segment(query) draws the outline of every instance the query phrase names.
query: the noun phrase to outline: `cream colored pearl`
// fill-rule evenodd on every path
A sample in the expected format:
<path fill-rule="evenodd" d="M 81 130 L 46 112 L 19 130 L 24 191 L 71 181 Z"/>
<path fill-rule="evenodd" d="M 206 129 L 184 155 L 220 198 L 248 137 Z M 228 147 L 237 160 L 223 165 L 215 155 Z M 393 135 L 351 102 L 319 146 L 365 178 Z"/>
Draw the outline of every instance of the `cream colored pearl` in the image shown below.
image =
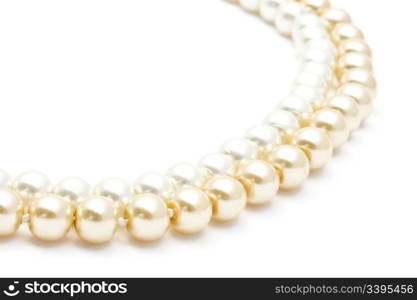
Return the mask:
<path fill-rule="evenodd" d="M 364 38 L 363 34 L 359 28 L 349 22 L 346 22 L 342 23 L 338 23 L 333 29 L 331 33 L 331 37 L 336 44 L 338 45 L 342 42 L 349 39 L 362 39 Z"/>
<path fill-rule="evenodd" d="M 271 201 L 276 195 L 278 191 L 280 182 L 279 177 L 277 173 L 273 167 L 268 163 L 262 160 L 252 160 L 244 163 L 240 166 L 237 176 L 240 181 L 246 189 L 247 195 L 247 200 L 248 204 L 255 205 L 261 205 Z"/>
<path fill-rule="evenodd" d="M 361 121 L 359 113 L 359 107 L 355 100 L 351 96 L 340 95 L 329 98 L 325 105 L 330 108 L 337 110 L 344 116 L 348 127 L 350 131 L 357 129 L 360 125 L 360 121 Z"/>
<path fill-rule="evenodd" d="M 312 105 L 311 105 L 306 101 L 299 97 L 294 95 L 290 95 L 282 99 L 280 102 L 279 108 L 285 110 L 289 111 L 296 115 L 298 119 L 301 126 L 305 126 L 310 123 L 311 115 L 313 111 Z"/>
<path fill-rule="evenodd" d="M 258 12 L 260 3 L 259 4 L 260 0 L 239 0 L 239 4 L 240 4 L 242 8 L 250 12 L 254 12 L 252 13 Z"/>
<path fill-rule="evenodd" d="M 168 176 L 175 184 L 185 186 L 201 186 L 205 181 L 209 175 L 207 170 L 200 167 L 197 167 L 191 164 L 187 163 L 180 163 L 170 168 L 168 172 Z"/>
<path fill-rule="evenodd" d="M 123 205 L 127 204 L 130 200 L 130 198 L 133 194 L 132 187 L 128 182 L 123 179 L 119 178 L 110 178 L 102 181 L 95 187 L 93 191 L 93 195 L 102 196 L 110 199 L 114 201 L 118 204 L 123 204 Z"/>
<path fill-rule="evenodd" d="M 291 135 L 292 133 L 300 127 L 299 121 L 297 119 L 294 114 L 288 111 L 282 109 L 278 109 L 273 112 L 266 117 L 265 121 L 266 123 L 276 128 L 283 134 L 287 136 Z"/>
<path fill-rule="evenodd" d="M 116 205 L 113 200 L 100 196 L 91 196 L 79 203 L 77 208 L 75 226 L 77 232 L 79 236 L 83 241 L 95 244 L 105 243 L 111 240 L 117 228 L 118 216 Z"/>
<path fill-rule="evenodd" d="M 312 119 L 311 125 L 315 127 L 324 129 L 328 134 L 332 142 L 333 147 L 336 149 L 343 145 L 347 140 L 349 136 L 350 132 L 346 121 L 343 115 L 339 111 L 329 108 L 322 108 L 314 113 Z"/>
<path fill-rule="evenodd" d="M 294 24 L 298 16 L 305 12 L 305 7 L 299 3 L 292 1 L 288 1 L 281 3 L 275 16 L 275 26 L 280 33 L 284 35 L 289 37 L 291 35 Z"/>
<path fill-rule="evenodd" d="M 306 72 L 310 73 L 315 74 L 329 81 L 332 79 L 333 71 L 332 73 L 332 68 L 327 64 L 323 64 L 312 61 L 308 61 L 303 64 L 300 68 L 302 72 Z"/>
<path fill-rule="evenodd" d="M 353 52 L 349 52 L 340 57 L 337 63 L 337 74 L 339 78 L 341 78 L 345 72 L 346 72 L 352 69 L 359 68 L 369 71 L 372 71 L 373 69 L 372 61 L 369 56 L 365 55 L 365 54 Z"/>
<path fill-rule="evenodd" d="M 302 0 L 301 2 L 316 13 L 320 14 L 321 13 L 326 9 L 330 7 L 330 3 L 329 0 Z"/>
<path fill-rule="evenodd" d="M 39 198 L 44 195 L 49 191 L 50 186 L 50 182 L 48 178 L 43 174 L 39 172 L 34 171 L 30 171 L 21 174 L 17 177 L 15 179 L 13 183 L 13 187 L 26 202 L 30 201 L 36 198 Z"/>
<path fill-rule="evenodd" d="M 324 24 L 320 18 L 316 15 L 312 13 L 308 12 L 304 12 L 297 17 L 294 24 L 294 28 L 298 29 L 311 28 L 323 27 Z"/>
<path fill-rule="evenodd" d="M 293 87 L 290 94 L 298 97 L 306 101 L 315 108 L 321 106 L 324 100 L 323 96 L 324 92 L 323 90 L 302 85 L 298 85 Z"/>
<path fill-rule="evenodd" d="M 82 179 L 75 177 L 72 177 L 64 179 L 54 186 L 53 193 L 75 203 L 79 202 L 86 198 L 89 194 L 91 189 L 90 185 Z"/>
<path fill-rule="evenodd" d="M 176 194 L 168 205 L 175 211 L 172 221 L 173 230 L 183 234 L 194 234 L 199 232 L 206 228 L 210 221 L 212 216 L 212 204 L 208 196 L 200 189 L 193 187 L 185 187 L 178 190 Z"/>
<path fill-rule="evenodd" d="M 335 8 L 325 8 L 321 13 L 321 17 L 327 22 L 328 26 L 328 28 L 331 28 L 335 26 L 340 23 L 349 23 L 351 22 L 351 18 L 347 12 L 341 9 Z"/>
<path fill-rule="evenodd" d="M 371 49 L 367 43 L 361 38 L 357 38 L 359 39 L 348 39 L 341 42 L 338 48 L 338 50 L 339 56 L 343 56 L 347 53 L 353 53 L 351 52 L 357 53 L 361 53 L 370 57 L 372 57 L 372 53 Z"/>
<path fill-rule="evenodd" d="M 314 88 L 320 89 L 324 89 L 326 85 L 326 83 L 325 79 L 324 79 L 318 75 L 312 73 L 304 72 L 303 72 L 298 74 L 295 80 L 295 84 L 297 85 L 308 86 Z"/>
<path fill-rule="evenodd" d="M 7 236 L 15 233 L 21 223 L 23 212 L 23 201 L 17 193 L 11 189 L 6 187 L 1 187 L 0 190 L 0 236 Z"/>
<path fill-rule="evenodd" d="M 131 235 L 137 240 L 147 242 L 158 240 L 164 235 L 167 230 L 170 223 L 167 206 L 162 198 L 152 194 L 142 194 L 133 196 L 127 207 L 125 213 L 125 217 L 128 221 L 127 228 Z"/>
<path fill-rule="evenodd" d="M 304 46 L 304 49 L 312 49 L 322 51 L 328 53 L 330 53 L 332 55 L 336 55 L 337 53 L 335 46 L 334 46 L 328 38 L 322 38 L 320 39 L 316 39 L 307 41 Z"/>
<path fill-rule="evenodd" d="M 347 83 L 339 87 L 337 91 L 337 95 L 342 95 L 351 97 L 358 103 L 360 112 L 360 119 L 362 120 L 367 117 L 368 117 L 372 110 L 372 94 L 370 90 L 366 87 L 360 84 L 352 83 Z"/>
<path fill-rule="evenodd" d="M 315 170 L 321 168 L 329 161 L 332 156 L 333 152 L 333 148 L 330 137 L 328 135 L 323 129 L 312 127 L 306 127 L 299 130 L 294 134 L 293 139 L 293 144 L 301 148 L 307 155 L 309 159 L 310 163 L 310 169 Z"/>
<path fill-rule="evenodd" d="M 245 189 L 241 183 L 236 179 L 232 177 L 226 176 L 215 176 L 209 180 L 205 187 L 209 196 L 213 203 L 213 219 L 217 221 L 222 221 L 222 222 L 234 220 L 240 215 L 243 210 L 245 206 L 247 201 L 247 197 Z"/>
<path fill-rule="evenodd" d="M 57 195 L 47 195 L 38 199 L 34 199 L 31 203 L 29 208 L 30 220 L 29 227 L 33 235 L 37 238 L 44 241 L 57 241 L 63 239 L 73 224 L 74 208 L 69 201 Z"/>
<path fill-rule="evenodd" d="M 285 190 L 294 189 L 300 186 L 309 175 L 310 166 L 309 161 L 305 153 L 299 148 L 295 146 L 291 145 L 280 145 L 274 148 L 273 148 L 268 157 L 268 161 L 277 169 L 280 174 L 280 188 Z"/>
<path fill-rule="evenodd" d="M 330 51 L 325 52 L 319 49 L 309 48 L 311 49 L 306 49 L 302 55 L 302 60 L 305 62 L 309 62 L 311 61 L 322 64 L 326 64 L 329 68 L 333 67 L 335 63 L 335 59 L 334 54 Z"/>
<path fill-rule="evenodd" d="M 228 141 L 221 147 L 221 151 L 225 154 L 230 155 L 235 161 L 239 161 L 256 158 L 257 153 L 256 144 L 246 139 L 239 138 L 235 138 Z"/>
<path fill-rule="evenodd" d="M 292 33 L 293 39 L 297 47 L 306 47 L 308 43 L 319 40 L 328 40 L 328 35 L 324 27 L 324 26 L 305 27 L 299 28 L 295 26 Z"/>
<path fill-rule="evenodd" d="M 259 11 L 259 12 L 261 16 L 265 21 L 269 23 L 273 23 L 279 6 L 282 3 L 287 0 L 260 0 Z"/>
<path fill-rule="evenodd" d="M 10 177 L 5 171 L 1 170 L 0 171 L 0 188 L 7 187 L 11 184 L 11 179 Z"/>
<path fill-rule="evenodd" d="M 277 144 L 282 143 L 282 136 L 275 127 L 265 124 L 261 124 L 263 125 L 258 125 L 251 128 L 247 131 L 245 137 L 254 143 L 258 146 L 258 154 L 261 158 L 274 146 Z"/>
<path fill-rule="evenodd" d="M 166 200 L 170 198 L 174 192 L 174 187 L 169 180 L 167 176 L 157 173 L 151 172 L 145 174 L 138 178 L 134 185 L 134 189 L 135 193 L 149 193 L 154 194 L 163 198 Z"/>
<path fill-rule="evenodd" d="M 208 170 L 211 174 L 216 175 L 230 175 L 235 173 L 235 164 L 233 160 L 230 156 L 223 153 L 213 153 L 205 156 L 200 160 L 199 165 L 204 168 Z"/>
<path fill-rule="evenodd" d="M 362 68 L 351 68 L 353 69 L 346 70 L 342 75 L 340 79 L 341 84 L 350 83 L 358 83 L 363 85 L 375 92 L 377 85 L 375 78 L 370 70 Z"/>

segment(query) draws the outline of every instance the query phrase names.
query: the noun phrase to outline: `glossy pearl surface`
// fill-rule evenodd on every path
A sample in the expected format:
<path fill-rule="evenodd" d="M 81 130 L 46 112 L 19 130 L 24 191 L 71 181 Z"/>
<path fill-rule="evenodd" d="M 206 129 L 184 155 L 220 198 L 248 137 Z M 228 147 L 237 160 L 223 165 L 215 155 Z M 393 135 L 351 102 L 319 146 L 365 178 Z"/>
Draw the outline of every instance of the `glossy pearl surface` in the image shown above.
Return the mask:
<path fill-rule="evenodd" d="M 131 185 L 123 179 L 119 178 L 110 178 L 102 181 L 94 188 L 93 193 L 94 195 L 101 196 L 108 198 L 119 204 L 126 204 L 129 202 L 130 198 L 133 194 Z"/>
<path fill-rule="evenodd" d="M 48 192 L 50 186 L 50 182 L 48 178 L 43 174 L 39 172 L 35 171 L 30 171 L 21 174 L 15 178 L 13 183 L 13 187 L 26 202 L 34 199 L 39 198 L 44 195 Z"/>
<path fill-rule="evenodd" d="M 234 174 L 236 170 L 235 168 L 235 164 L 232 157 L 223 153 L 212 153 L 205 156 L 200 160 L 199 165 L 204 168 L 208 170 L 210 174 L 217 175 L 229 175 Z"/>
<path fill-rule="evenodd" d="M 345 118 L 348 127 L 350 131 L 358 128 L 360 124 L 361 119 L 359 113 L 359 107 L 355 100 L 351 96 L 339 95 L 330 98 L 326 103 L 326 107 L 328 107 L 339 111 Z"/>
<path fill-rule="evenodd" d="M 0 236 L 8 236 L 15 233 L 21 223 L 22 219 L 23 211 L 23 201 L 17 193 L 11 189 L 6 187 L 1 187 L 0 190 Z"/>
<path fill-rule="evenodd" d="M 75 177 L 72 177 L 64 179 L 54 186 L 53 193 L 66 199 L 72 202 L 76 203 L 83 200 L 89 195 L 91 188 L 87 182 L 82 179 Z"/>
<path fill-rule="evenodd" d="M 332 142 L 334 149 L 336 149 L 343 145 L 347 140 L 349 136 L 350 131 L 347 123 L 343 115 L 339 111 L 329 108 L 322 108 L 314 113 L 312 119 L 311 125 L 318 128 L 324 129 L 328 134 Z"/>
<path fill-rule="evenodd" d="M 145 174 L 138 178 L 134 185 L 134 192 L 139 194 L 140 193 L 149 193 L 154 194 L 163 198 L 166 200 L 170 198 L 174 192 L 174 188 L 172 184 L 169 180 L 167 176 L 154 172 L 150 172 Z"/>

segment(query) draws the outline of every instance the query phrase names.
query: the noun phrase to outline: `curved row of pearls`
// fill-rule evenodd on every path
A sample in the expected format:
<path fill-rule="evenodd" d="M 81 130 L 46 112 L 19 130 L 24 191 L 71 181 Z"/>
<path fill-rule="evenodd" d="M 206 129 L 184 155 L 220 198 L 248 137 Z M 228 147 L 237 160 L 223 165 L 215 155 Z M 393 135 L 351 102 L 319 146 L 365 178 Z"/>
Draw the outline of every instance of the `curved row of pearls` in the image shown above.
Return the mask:
<path fill-rule="evenodd" d="M 120 178 L 106 179 L 93 188 L 80 178 L 67 178 L 53 186 L 43 174 L 36 172 L 25 172 L 13 180 L 4 172 L 0 170 L 0 237 L 14 234 L 21 224 L 27 222 L 32 233 L 36 238 L 46 241 L 56 241 L 62 239 L 73 226 L 79 237 L 86 242 L 98 244 L 110 241 L 118 228 L 124 225 L 133 237 L 141 241 L 153 241 L 162 237 L 169 227 L 182 234 L 194 234 L 200 232 L 213 220 L 223 222 L 234 220 L 240 215 L 246 205 L 260 205 L 271 201 L 280 189 L 293 189 L 299 187 L 312 170 L 322 168 L 330 159 L 334 150 L 346 142 L 350 135 L 370 113 L 376 89 L 376 82 L 372 72 L 372 53 L 360 30 L 351 23 L 351 19 L 345 11 L 331 7 L 328 0 L 233 0 L 251 13 L 257 13 L 267 22 L 275 25 L 278 31 L 293 40 L 300 63 L 299 72 L 288 94 L 273 112 L 267 116 L 263 124 L 250 128 L 243 138 L 236 138 L 224 143 L 219 152 L 205 155 L 196 166 L 184 163 L 172 167 L 167 174 L 149 173 L 142 176 L 132 185 Z"/>

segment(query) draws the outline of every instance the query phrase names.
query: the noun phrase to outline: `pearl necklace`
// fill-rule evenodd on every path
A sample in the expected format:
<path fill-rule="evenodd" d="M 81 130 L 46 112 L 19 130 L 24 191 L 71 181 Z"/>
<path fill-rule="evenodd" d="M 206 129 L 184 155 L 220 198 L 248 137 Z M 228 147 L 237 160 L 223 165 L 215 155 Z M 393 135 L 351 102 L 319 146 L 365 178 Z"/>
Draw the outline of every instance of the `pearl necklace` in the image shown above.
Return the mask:
<path fill-rule="evenodd" d="M 248 12 L 260 15 L 266 22 L 274 25 L 280 33 L 292 39 L 300 62 L 299 72 L 288 94 L 262 124 L 249 129 L 244 137 L 230 140 L 224 144 L 219 152 L 205 155 L 197 165 L 182 163 L 171 168 L 166 175 L 155 173 L 144 174 L 132 185 L 119 178 L 106 179 L 93 188 L 80 178 L 67 178 L 54 185 L 41 173 L 32 171 L 21 174 L 13 180 L 4 172 L 0 170 L 0 236 L 8 236 L 16 232 L 22 223 L 27 223 L 34 237 L 44 241 L 57 241 L 63 238 L 73 226 L 82 241 L 98 244 L 110 241 L 118 228 L 125 227 L 134 238 L 141 241 L 152 241 L 160 239 L 169 227 L 182 234 L 194 234 L 203 230 L 211 220 L 222 222 L 234 220 L 239 216 L 246 205 L 262 205 L 275 198 L 278 190 L 294 189 L 300 186 L 312 170 L 320 169 L 329 161 L 334 150 L 341 146 L 370 113 L 376 89 L 376 83 L 372 72 L 371 51 L 360 30 L 352 24 L 350 16 L 343 10 L 331 8 L 328 0 L 228 0 L 239 4 Z"/>

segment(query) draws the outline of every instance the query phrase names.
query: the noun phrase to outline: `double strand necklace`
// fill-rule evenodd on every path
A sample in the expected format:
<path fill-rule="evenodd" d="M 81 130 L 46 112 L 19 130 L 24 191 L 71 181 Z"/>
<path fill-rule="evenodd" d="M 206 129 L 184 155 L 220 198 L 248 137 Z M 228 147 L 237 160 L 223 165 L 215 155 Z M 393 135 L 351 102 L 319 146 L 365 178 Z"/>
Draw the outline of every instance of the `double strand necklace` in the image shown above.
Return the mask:
<path fill-rule="evenodd" d="M 139 177 L 132 185 L 123 179 L 115 178 L 106 179 L 93 188 L 82 179 L 73 177 L 51 184 L 47 177 L 41 173 L 33 171 L 23 173 L 12 179 L 4 171 L 0 171 L 0 237 L 14 234 L 22 224 L 27 224 L 34 237 L 43 241 L 52 242 L 62 240 L 73 227 L 80 239 L 88 243 L 99 244 L 110 241 L 118 229 L 125 228 L 132 237 L 140 241 L 154 241 L 160 239 L 170 228 L 182 234 L 195 234 L 202 231 L 212 220 L 216 222 L 229 222 L 239 217 L 246 205 L 262 205 L 274 199 L 279 190 L 297 189 L 308 176 L 310 171 L 322 168 L 330 159 L 334 151 L 347 141 L 353 130 L 357 129 L 370 113 L 376 90 L 376 84 L 372 69 L 372 54 L 361 30 L 353 24 L 349 15 L 343 10 L 331 7 L 328 0 L 233 0 L 248 12 L 259 15 L 264 21 L 276 27 L 279 33 L 292 39 L 299 62 L 299 71 L 288 93 L 262 123 L 247 130 L 243 137 L 229 140 L 217 152 L 206 155 L 196 164 L 181 163 L 174 166 L 165 174 L 147 173 Z"/>

